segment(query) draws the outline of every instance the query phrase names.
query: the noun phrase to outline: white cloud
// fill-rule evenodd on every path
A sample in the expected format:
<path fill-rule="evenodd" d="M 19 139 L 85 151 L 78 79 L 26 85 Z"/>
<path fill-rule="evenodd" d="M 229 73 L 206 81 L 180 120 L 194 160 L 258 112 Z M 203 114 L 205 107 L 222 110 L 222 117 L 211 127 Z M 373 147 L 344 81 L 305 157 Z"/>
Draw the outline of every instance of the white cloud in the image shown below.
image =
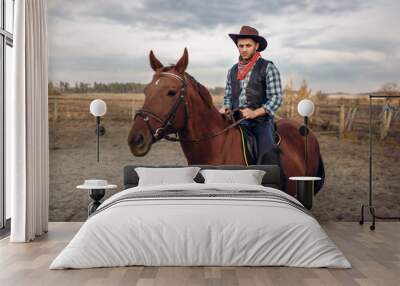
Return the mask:
<path fill-rule="evenodd" d="M 151 49 L 164 64 L 175 63 L 182 54 L 184 47 L 188 47 L 190 62 L 188 71 L 202 83 L 209 86 L 225 86 L 226 71 L 237 59 L 237 51 L 227 34 L 238 31 L 243 24 L 254 25 L 267 38 L 269 45 L 263 56 L 274 61 L 280 70 L 284 84 L 292 79 L 297 86 L 305 78 L 313 89 L 357 91 L 365 91 L 378 88 L 385 82 L 399 80 L 400 53 L 397 48 L 400 43 L 395 27 L 400 24 L 397 14 L 400 7 L 399 2 L 386 0 L 378 3 L 370 1 L 332 1 L 328 4 L 318 1 L 247 1 L 247 9 L 240 10 L 240 5 L 225 2 L 208 4 L 204 2 L 176 1 L 68 1 L 50 0 L 49 5 L 50 75 L 51 80 L 84 81 L 128 81 L 147 82 L 152 74 L 148 61 L 148 54 Z M 148 8 L 148 4 L 157 4 L 158 8 L 153 11 Z"/>

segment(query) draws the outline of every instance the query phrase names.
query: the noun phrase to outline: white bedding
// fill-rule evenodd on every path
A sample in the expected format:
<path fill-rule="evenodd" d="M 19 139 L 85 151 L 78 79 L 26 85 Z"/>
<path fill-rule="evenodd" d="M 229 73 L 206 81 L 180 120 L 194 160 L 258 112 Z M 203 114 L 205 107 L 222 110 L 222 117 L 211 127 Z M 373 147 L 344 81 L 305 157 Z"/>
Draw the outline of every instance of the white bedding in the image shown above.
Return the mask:
<path fill-rule="evenodd" d="M 213 197 L 158 198 L 122 201 L 113 205 L 112 202 L 133 192 L 176 190 L 202 190 L 213 187 L 219 191 L 246 190 L 260 190 L 281 196 L 299 204 L 294 198 L 277 189 L 260 186 L 237 184 L 206 184 L 190 183 L 159 186 L 142 186 L 128 189 L 116 194 L 105 201 L 98 210 L 104 209 L 88 219 L 69 243 L 50 265 L 50 269 L 103 267 L 135 265 L 156 266 L 207 266 L 280 266 L 348 268 L 352 266 L 314 218 L 295 207 L 287 204 L 255 198 Z"/>

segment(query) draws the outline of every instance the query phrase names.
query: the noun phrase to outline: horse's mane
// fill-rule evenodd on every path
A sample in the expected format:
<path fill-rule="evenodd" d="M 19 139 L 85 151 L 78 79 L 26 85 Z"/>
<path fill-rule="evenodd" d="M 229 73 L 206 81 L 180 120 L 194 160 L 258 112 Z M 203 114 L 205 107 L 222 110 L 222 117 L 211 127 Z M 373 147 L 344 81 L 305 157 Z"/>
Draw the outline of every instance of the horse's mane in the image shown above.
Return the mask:
<path fill-rule="evenodd" d="M 211 108 L 213 105 L 212 98 L 210 93 L 208 89 L 203 85 L 197 81 L 194 77 L 187 73 L 184 74 L 188 77 L 196 91 L 198 92 L 200 96 L 207 105 Z"/>
<path fill-rule="evenodd" d="M 210 93 L 208 89 L 200 83 L 192 76 L 189 73 L 185 72 L 185 75 L 196 91 L 200 96 L 202 100 L 206 103 L 209 108 L 211 108 L 213 105 L 212 98 Z M 175 67 L 174 65 L 170 65 L 170 66 L 163 67 L 161 71 L 163 72 L 165 71 L 169 71 Z"/>

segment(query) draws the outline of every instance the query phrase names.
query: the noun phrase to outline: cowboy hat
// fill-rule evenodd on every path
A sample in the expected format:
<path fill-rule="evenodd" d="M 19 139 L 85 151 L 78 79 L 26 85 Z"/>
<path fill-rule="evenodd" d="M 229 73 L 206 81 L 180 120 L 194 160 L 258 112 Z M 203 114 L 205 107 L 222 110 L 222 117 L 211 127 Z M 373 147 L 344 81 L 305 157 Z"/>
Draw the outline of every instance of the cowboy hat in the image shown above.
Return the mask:
<path fill-rule="evenodd" d="M 268 44 L 266 39 L 264 37 L 260 36 L 259 35 L 258 31 L 254 28 L 249 26 L 242 26 L 241 30 L 240 30 L 239 34 L 229 34 L 230 38 L 235 42 L 236 46 L 237 44 L 238 39 L 243 38 L 251 38 L 255 40 L 255 41 L 259 43 L 259 47 L 256 51 L 264 51 Z"/>

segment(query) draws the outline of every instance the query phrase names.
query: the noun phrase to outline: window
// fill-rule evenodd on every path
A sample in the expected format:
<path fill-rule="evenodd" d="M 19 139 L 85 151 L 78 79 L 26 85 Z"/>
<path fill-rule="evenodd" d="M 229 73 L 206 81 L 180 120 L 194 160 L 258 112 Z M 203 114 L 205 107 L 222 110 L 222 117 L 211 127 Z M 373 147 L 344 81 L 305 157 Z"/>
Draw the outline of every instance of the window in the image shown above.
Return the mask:
<path fill-rule="evenodd" d="M 14 0 L 0 0 L 0 228 L 4 230 L 9 221 L 10 215 L 10 194 L 6 191 L 5 184 L 5 138 L 5 101 L 6 97 L 11 91 L 11 80 L 12 64 L 13 29 L 14 13 Z"/>

